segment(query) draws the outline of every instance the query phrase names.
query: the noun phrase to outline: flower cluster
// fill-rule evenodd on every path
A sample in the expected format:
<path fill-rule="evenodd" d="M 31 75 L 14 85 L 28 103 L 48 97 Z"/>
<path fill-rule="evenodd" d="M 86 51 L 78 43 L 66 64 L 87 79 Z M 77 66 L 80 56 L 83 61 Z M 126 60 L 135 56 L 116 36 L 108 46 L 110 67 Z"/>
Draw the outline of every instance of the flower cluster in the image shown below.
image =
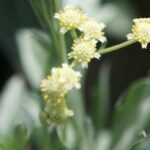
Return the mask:
<path fill-rule="evenodd" d="M 73 111 L 69 109 L 66 104 L 66 96 L 71 89 L 75 87 L 75 88 L 79 89 L 81 85 L 80 84 L 80 80 L 81 76 L 80 72 L 74 70 L 72 66 L 77 63 L 82 65 L 82 67 L 87 67 L 90 61 L 95 58 L 100 59 L 100 53 L 103 54 L 102 52 L 97 51 L 97 42 L 105 43 L 106 39 L 103 29 L 105 28 L 105 24 L 101 22 L 98 22 L 90 18 L 83 12 L 79 9 L 75 7 L 67 5 L 63 10 L 56 13 L 54 17 L 58 20 L 60 27 L 60 32 L 64 34 L 69 30 L 72 34 L 73 38 L 73 43 L 71 48 L 71 52 L 69 52 L 68 57 L 69 59 L 73 59 L 73 63 L 70 65 L 66 64 L 62 64 L 62 67 L 54 67 L 51 72 L 51 75 L 47 76 L 41 83 L 41 91 L 43 95 L 46 105 L 44 109 L 40 115 L 41 120 L 43 123 L 48 125 L 53 123 L 56 124 L 62 124 L 66 118 L 73 115 Z M 133 39 L 133 41 L 123 44 L 120 46 L 134 43 L 136 40 L 142 44 L 142 48 L 146 48 L 150 41 L 150 18 L 142 18 L 140 19 L 135 19 L 134 24 L 132 28 L 132 33 L 128 34 L 128 39 Z M 103 49 L 103 52 L 109 52 L 118 48 L 117 46 L 112 46 L 114 47 Z M 78 31 L 76 34 L 76 30 Z"/>
<path fill-rule="evenodd" d="M 66 117 L 74 115 L 73 114 L 73 112 L 66 107 L 65 101 L 65 97 L 69 90 L 70 90 L 74 87 L 76 88 L 80 88 L 80 83 L 81 74 L 78 72 L 74 70 L 67 64 L 63 64 L 62 67 L 53 68 L 50 76 L 49 76 L 41 82 L 41 89 L 44 99 L 46 103 L 46 106 L 44 110 L 41 114 L 41 118 L 46 121 L 47 124 L 52 123 L 57 123 L 55 124 L 62 123 L 63 123 L 63 121 Z"/>
<path fill-rule="evenodd" d="M 89 18 L 89 17 L 76 7 L 70 6 L 67 5 L 64 9 L 65 10 L 58 12 L 60 13 L 56 13 L 54 17 L 58 19 L 61 28 L 61 32 L 65 33 L 66 32 L 69 30 L 76 30 L 80 31 L 80 36 L 75 38 L 72 48 L 72 52 L 69 53 L 68 56 L 78 63 L 81 63 L 83 67 L 87 67 L 89 62 L 91 61 L 91 59 L 95 58 L 99 59 L 100 56 L 101 55 L 96 52 L 96 43 L 99 41 L 103 42 L 102 43 L 106 41 L 103 30 L 105 26 L 104 23 L 98 22 L 94 20 Z"/>
<path fill-rule="evenodd" d="M 141 43 L 142 47 L 143 48 L 147 48 L 147 46 L 150 42 L 150 18 L 142 18 L 138 19 L 134 19 L 133 22 L 134 20 L 134 25 L 132 27 L 132 33 L 131 33 L 127 35 L 128 39 L 133 39 Z"/>
<path fill-rule="evenodd" d="M 41 112 L 40 115 L 41 122 L 46 125 L 49 125 L 53 123 L 56 124 L 62 124 L 65 120 L 68 117 L 73 116 L 73 111 L 68 109 L 67 107 L 64 99 L 60 100 L 60 102 L 56 104 L 52 103 L 47 103 L 45 109 L 44 107 L 44 111 Z"/>

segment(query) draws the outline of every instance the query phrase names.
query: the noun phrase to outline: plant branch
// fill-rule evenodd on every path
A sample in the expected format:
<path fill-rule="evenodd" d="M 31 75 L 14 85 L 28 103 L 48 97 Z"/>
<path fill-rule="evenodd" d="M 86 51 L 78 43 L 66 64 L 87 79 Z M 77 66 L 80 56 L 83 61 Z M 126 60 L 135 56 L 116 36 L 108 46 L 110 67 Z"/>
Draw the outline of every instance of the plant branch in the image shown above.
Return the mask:
<path fill-rule="evenodd" d="M 125 42 L 124 42 L 111 47 L 106 48 L 101 50 L 101 49 L 97 51 L 101 54 L 105 54 L 108 53 L 119 50 L 120 49 L 126 47 L 135 43 L 137 42 L 134 40 L 130 40 Z"/>

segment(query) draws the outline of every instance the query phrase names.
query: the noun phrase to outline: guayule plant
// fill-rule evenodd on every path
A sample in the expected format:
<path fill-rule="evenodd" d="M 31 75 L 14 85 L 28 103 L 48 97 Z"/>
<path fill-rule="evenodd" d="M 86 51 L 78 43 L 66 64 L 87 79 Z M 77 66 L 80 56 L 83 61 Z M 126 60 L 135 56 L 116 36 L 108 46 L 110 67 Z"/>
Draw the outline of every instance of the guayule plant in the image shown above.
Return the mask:
<path fill-rule="evenodd" d="M 128 46 L 137 42 L 141 43 L 141 48 L 145 49 L 150 41 L 150 19 L 146 18 L 134 19 L 131 33 L 127 34 L 127 40 L 124 42 L 107 48 L 107 37 L 105 31 L 106 25 L 102 22 L 90 17 L 78 7 L 68 5 L 62 8 L 59 0 L 30 0 L 35 12 L 46 32 L 43 34 L 49 37 L 46 38 L 39 37 L 37 33 L 35 36 L 40 45 L 45 51 L 48 56 L 50 55 L 49 60 L 47 63 L 45 74 L 39 87 L 41 90 L 36 92 L 42 97 L 38 98 L 43 102 L 43 107 L 40 113 L 40 119 L 43 125 L 42 128 L 46 129 L 43 135 L 55 140 L 56 144 L 47 142 L 48 145 L 52 146 L 63 144 L 65 149 L 74 150 L 122 150 L 137 149 L 150 150 L 146 148 L 149 144 L 149 130 L 150 100 L 150 80 L 146 78 L 135 83 L 120 97 L 119 102 L 115 107 L 113 111 L 113 115 L 111 123 L 111 127 L 105 126 L 108 119 L 109 105 L 108 99 L 109 87 L 109 68 L 105 63 L 101 68 L 99 80 L 94 92 L 92 92 L 92 103 L 90 116 L 89 117 L 85 111 L 83 101 L 82 85 L 86 70 L 91 60 L 96 59 L 100 61 L 104 54 L 112 52 Z M 50 148 L 54 150 L 59 148 Z"/>
<path fill-rule="evenodd" d="M 43 123 L 49 125 L 53 123 L 57 125 L 59 124 L 63 124 L 67 117 L 73 116 L 73 110 L 68 109 L 66 103 L 66 98 L 69 91 L 74 87 L 78 89 L 80 88 L 80 80 L 82 80 L 82 74 L 74 68 L 78 65 L 82 65 L 83 68 L 87 68 L 90 61 L 95 58 L 100 60 L 101 55 L 117 50 L 132 44 L 136 42 L 140 42 L 143 48 L 147 48 L 147 46 L 150 41 L 150 18 L 146 18 L 134 19 L 134 24 L 132 28 L 132 33 L 127 35 L 128 41 L 122 43 L 111 47 L 106 48 L 102 47 L 98 50 L 96 44 L 101 41 L 102 46 L 106 42 L 106 38 L 105 34 L 103 30 L 105 28 L 105 24 L 103 22 L 99 22 L 88 16 L 83 11 L 78 8 L 73 6 L 68 5 L 62 10 L 60 10 L 54 14 L 54 18 L 52 19 L 57 19 L 59 27 L 57 29 L 63 37 L 68 31 L 73 38 L 73 43 L 71 47 L 71 51 L 67 54 L 66 46 L 60 47 L 60 51 L 62 51 L 64 56 L 63 55 L 62 66 L 58 67 L 54 66 L 51 71 L 51 73 L 46 79 L 42 80 L 41 85 L 41 89 L 45 103 L 45 109 L 41 112 L 40 117 Z M 65 46 L 65 40 L 64 43 Z"/>

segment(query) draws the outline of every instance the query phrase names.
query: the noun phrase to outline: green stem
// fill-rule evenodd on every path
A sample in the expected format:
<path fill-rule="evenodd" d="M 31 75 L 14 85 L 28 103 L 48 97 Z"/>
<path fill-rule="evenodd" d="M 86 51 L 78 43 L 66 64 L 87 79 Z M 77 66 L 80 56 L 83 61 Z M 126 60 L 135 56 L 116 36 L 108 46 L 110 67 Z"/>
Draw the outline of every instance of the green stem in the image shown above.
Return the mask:
<path fill-rule="evenodd" d="M 74 68 L 75 67 L 78 65 L 79 65 L 79 63 L 75 61 L 73 61 L 70 65 L 70 67 Z"/>
<path fill-rule="evenodd" d="M 60 8 L 60 0 L 54 0 L 54 6 L 55 12 L 58 12 Z"/>
<path fill-rule="evenodd" d="M 112 52 L 120 49 L 130 45 L 136 42 L 135 40 L 130 40 L 125 42 L 124 42 L 111 47 L 100 50 L 97 51 L 101 54 L 104 54 Z"/>
<path fill-rule="evenodd" d="M 58 29 L 59 31 L 57 33 L 59 41 L 58 40 L 59 43 L 57 44 L 61 46 L 59 48 L 61 49 L 59 49 L 61 56 L 62 62 L 68 62 L 67 57 L 67 53 L 65 39 L 64 34 L 63 36 L 60 32 L 60 28 L 58 24 Z M 55 12 L 58 12 L 60 7 L 59 4 L 59 0 L 54 0 L 54 6 Z"/>
<path fill-rule="evenodd" d="M 60 48 L 62 60 L 64 62 L 68 62 L 67 55 L 66 46 L 65 39 L 63 35 L 62 34 L 61 36 L 59 32 L 60 46 Z"/>
<path fill-rule="evenodd" d="M 51 38 L 52 36 L 52 41 L 54 45 L 54 46 L 56 49 L 59 54 L 59 48 L 57 42 L 57 38 L 55 32 L 54 27 L 52 23 L 52 19 L 48 12 L 47 3 L 44 2 L 46 1 L 41 1 L 42 8 L 44 17 L 46 22 L 48 26 L 48 30 L 50 34 Z"/>
<path fill-rule="evenodd" d="M 52 40 L 57 51 L 59 54 L 59 49 L 57 41 L 57 38 L 55 34 L 56 34 L 53 27 L 52 26 L 52 22 L 51 24 L 50 20 L 47 19 L 47 22 L 49 26 L 49 30 L 51 37 L 52 35 Z"/>
<path fill-rule="evenodd" d="M 74 29 L 70 31 L 70 33 L 73 39 L 77 39 L 78 37 L 76 31 Z"/>

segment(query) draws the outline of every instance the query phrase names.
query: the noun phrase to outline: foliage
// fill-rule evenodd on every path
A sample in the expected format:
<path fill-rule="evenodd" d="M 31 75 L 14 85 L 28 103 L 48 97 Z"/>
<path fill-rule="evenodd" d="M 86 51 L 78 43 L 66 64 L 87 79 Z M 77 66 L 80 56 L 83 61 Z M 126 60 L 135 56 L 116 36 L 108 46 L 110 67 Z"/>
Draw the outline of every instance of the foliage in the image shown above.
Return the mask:
<path fill-rule="evenodd" d="M 56 43 L 55 39 L 61 39 L 61 37 L 58 33 L 52 18 L 55 10 L 54 3 L 50 0 L 30 0 L 33 7 L 41 23 L 45 29 L 45 32 L 33 29 L 28 29 L 20 30 L 16 35 L 16 39 L 20 58 L 24 73 L 24 78 L 20 75 L 14 75 L 7 83 L 1 95 L 0 108 L 0 150 L 24 150 L 28 149 L 43 150 L 119 150 L 149 150 L 150 140 L 150 132 L 149 128 L 150 122 L 150 78 L 148 77 L 135 82 L 121 95 L 113 111 L 113 114 L 109 114 L 110 92 L 109 94 L 110 64 L 103 64 L 98 77 L 98 82 L 93 89 L 91 98 L 92 104 L 92 109 L 91 114 L 87 115 L 84 103 L 84 96 L 82 95 L 83 91 L 72 90 L 68 96 L 68 104 L 75 113 L 75 116 L 69 119 L 61 126 L 54 126 L 46 127 L 40 124 L 38 117 L 40 111 L 43 106 L 42 99 L 39 90 L 39 85 L 42 78 L 49 73 L 50 69 L 61 62 L 61 57 L 59 53 L 59 49 L 62 45 L 60 43 Z M 68 34 L 66 38 L 70 38 Z"/>

